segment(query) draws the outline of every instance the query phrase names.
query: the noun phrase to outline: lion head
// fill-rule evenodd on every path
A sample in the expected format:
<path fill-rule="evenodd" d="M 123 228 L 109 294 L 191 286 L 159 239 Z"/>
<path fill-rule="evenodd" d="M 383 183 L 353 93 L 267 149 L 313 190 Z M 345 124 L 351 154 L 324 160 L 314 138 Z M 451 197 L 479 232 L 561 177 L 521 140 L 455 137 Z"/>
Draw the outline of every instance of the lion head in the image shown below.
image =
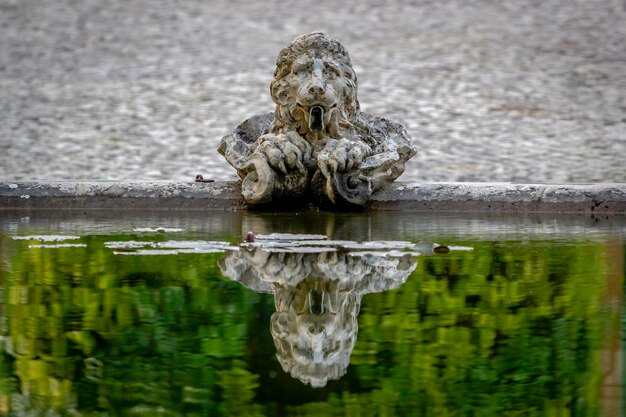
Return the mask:
<path fill-rule="evenodd" d="M 273 289 L 277 311 L 271 316 L 270 329 L 277 351 L 277 358 L 283 369 L 297 379 L 314 387 L 324 387 L 328 380 L 337 380 L 346 373 L 357 336 L 358 326 L 357 318 L 362 293 L 352 289 L 351 282 L 345 283 L 335 280 L 329 280 L 322 277 L 308 277 L 295 285 L 273 283 Z"/>
<path fill-rule="evenodd" d="M 366 130 L 366 123 L 361 117 L 357 93 L 357 78 L 346 50 L 339 42 L 322 33 L 317 32 L 299 36 L 286 48 L 279 53 L 276 63 L 275 74 L 270 86 L 271 97 L 276 104 L 276 109 L 270 132 L 278 134 L 296 130 L 302 137 L 310 141 L 327 137 L 338 139 L 345 138 L 356 139 L 361 131 Z"/>

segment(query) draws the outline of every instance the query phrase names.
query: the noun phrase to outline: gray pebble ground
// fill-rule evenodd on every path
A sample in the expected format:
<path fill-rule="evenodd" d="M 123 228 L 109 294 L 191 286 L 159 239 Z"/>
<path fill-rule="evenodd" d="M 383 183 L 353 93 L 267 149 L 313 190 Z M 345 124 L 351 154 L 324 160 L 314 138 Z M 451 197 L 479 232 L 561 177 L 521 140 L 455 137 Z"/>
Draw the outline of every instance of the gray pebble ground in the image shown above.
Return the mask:
<path fill-rule="evenodd" d="M 504 1 L 450 0 L 386 1 L 364 0 L 269 1 L 225 0 L 206 1 L 0 0 L 0 179 L 141 179 L 192 180 L 197 173 L 219 180 L 233 179 L 237 175 L 215 151 L 220 138 L 249 116 L 274 109 L 268 91 L 277 52 L 299 34 L 321 30 L 340 40 L 347 47 L 358 75 L 362 110 L 403 122 L 421 150 L 400 179 L 410 181 L 626 182 L 626 2 L 622 0 L 516 0 Z"/>

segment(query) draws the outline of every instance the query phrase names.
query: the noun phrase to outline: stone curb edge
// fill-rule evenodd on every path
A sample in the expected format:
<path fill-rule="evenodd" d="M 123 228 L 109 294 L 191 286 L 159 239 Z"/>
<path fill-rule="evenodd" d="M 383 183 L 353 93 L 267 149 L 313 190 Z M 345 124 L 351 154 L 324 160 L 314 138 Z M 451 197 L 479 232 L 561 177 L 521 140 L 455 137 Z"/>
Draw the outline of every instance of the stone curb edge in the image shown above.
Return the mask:
<path fill-rule="evenodd" d="M 477 183 L 414 183 L 397 182 L 387 185 L 374 194 L 366 210 L 393 210 L 453 212 L 528 213 L 574 213 L 590 215 L 626 215 L 626 183 L 612 184 L 549 184 Z M 238 182 L 187 183 L 159 181 L 41 181 L 15 182 L 5 181 L 0 183 L 0 210 L 40 209 L 163 210 L 243 210 L 248 208 L 242 199 Z"/>

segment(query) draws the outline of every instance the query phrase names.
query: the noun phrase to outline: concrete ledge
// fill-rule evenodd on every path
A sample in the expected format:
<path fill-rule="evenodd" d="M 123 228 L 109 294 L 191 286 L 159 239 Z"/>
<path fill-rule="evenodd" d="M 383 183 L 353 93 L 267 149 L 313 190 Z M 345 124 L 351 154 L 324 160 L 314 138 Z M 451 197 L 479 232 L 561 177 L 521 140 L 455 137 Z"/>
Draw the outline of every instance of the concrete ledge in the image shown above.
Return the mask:
<path fill-rule="evenodd" d="M 432 184 L 394 183 L 382 189 L 374 195 L 369 208 L 381 210 L 395 210 L 461 212 L 536 213 L 574 213 L 592 215 L 611 214 L 626 215 L 626 184 L 551 185 L 498 183 L 436 183 Z"/>
<path fill-rule="evenodd" d="M 538 213 L 575 213 L 589 215 L 626 215 L 626 184 L 552 185 L 496 183 L 443 183 L 425 184 L 396 182 L 387 186 L 375 193 L 367 210 L 400 210 L 442 212 Z M 233 182 L 200 183 L 95 181 L 90 182 L 0 182 L 0 210 L 29 209 L 64 209 L 171 210 L 241 210 L 247 208 L 241 197 L 239 183 Z"/>
<path fill-rule="evenodd" d="M 106 181 L 73 182 L 69 181 L 51 182 L 0 182 L 0 209 L 109 209 L 132 210 L 199 210 L 206 209 L 225 210 L 244 209 L 245 205 L 242 200 L 239 184 L 235 182 L 203 183 L 189 183 L 133 181 L 129 182 Z"/>

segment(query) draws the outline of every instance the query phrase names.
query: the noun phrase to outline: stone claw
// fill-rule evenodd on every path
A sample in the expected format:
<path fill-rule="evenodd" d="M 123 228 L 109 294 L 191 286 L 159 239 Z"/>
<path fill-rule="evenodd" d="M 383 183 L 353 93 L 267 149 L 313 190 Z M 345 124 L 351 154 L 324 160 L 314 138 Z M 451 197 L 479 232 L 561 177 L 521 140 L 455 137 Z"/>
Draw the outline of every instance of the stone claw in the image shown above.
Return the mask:
<path fill-rule="evenodd" d="M 337 155 L 331 155 L 327 161 L 327 165 L 331 173 L 337 172 L 342 170 L 342 166 L 340 165 L 343 160 L 342 158 L 341 158 Z"/>
<path fill-rule="evenodd" d="M 349 149 L 347 153 L 345 172 L 352 170 L 354 168 L 358 168 L 365 159 L 371 152 L 371 150 L 368 146 L 361 142 L 355 142 Z"/>
<path fill-rule="evenodd" d="M 259 144 L 256 148 L 256 152 L 261 153 L 266 159 L 271 167 L 286 175 L 291 171 L 295 170 L 304 175 L 306 174 L 306 169 L 304 163 L 311 154 L 311 146 L 295 132 L 290 132 L 287 134 L 268 134 L 259 138 Z"/>
<path fill-rule="evenodd" d="M 303 174 L 301 175 L 306 175 L 307 170 L 306 169 L 304 165 L 298 160 L 295 161 L 295 166 L 299 173 Z"/>
<path fill-rule="evenodd" d="M 329 142 L 326 146 L 318 155 L 317 159 L 320 170 L 327 179 L 333 174 L 347 172 L 358 168 L 363 161 L 372 150 L 362 142 L 356 142 L 345 139 Z"/>
<path fill-rule="evenodd" d="M 363 162 L 372 151 L 369 146 L 361 142 L 350 141 L 345 139 L 331 141 L 325 147 L 317 156 L 318 165 L 320 172 L 324 177 L 324 193 L 333 204 L 337 204 L 339 195 L 341 200 L 352 204 L 363 205 L 371 193 L 371 184 L 367 178 L 362 178 L 360 171 L 360 167 Z"/>
<path fill-rule="evenodd" d="M 302 153 L 298 147 L 293 144 L 289 142 L 285 142 L 280 144 L 280 146 L 285 156 L 285 160 L 287 167 L 298 170 L 301 173 L 306 173 L 303 165 L 301 162 L 302 157 Z"/>
<path fill-rule="evenodd" d="M 335 194 L 333 177 L 327 177 L 325 181 L 325 193 L 326 195 L 333 204 L 336 204 L 336 199 Z"/>

